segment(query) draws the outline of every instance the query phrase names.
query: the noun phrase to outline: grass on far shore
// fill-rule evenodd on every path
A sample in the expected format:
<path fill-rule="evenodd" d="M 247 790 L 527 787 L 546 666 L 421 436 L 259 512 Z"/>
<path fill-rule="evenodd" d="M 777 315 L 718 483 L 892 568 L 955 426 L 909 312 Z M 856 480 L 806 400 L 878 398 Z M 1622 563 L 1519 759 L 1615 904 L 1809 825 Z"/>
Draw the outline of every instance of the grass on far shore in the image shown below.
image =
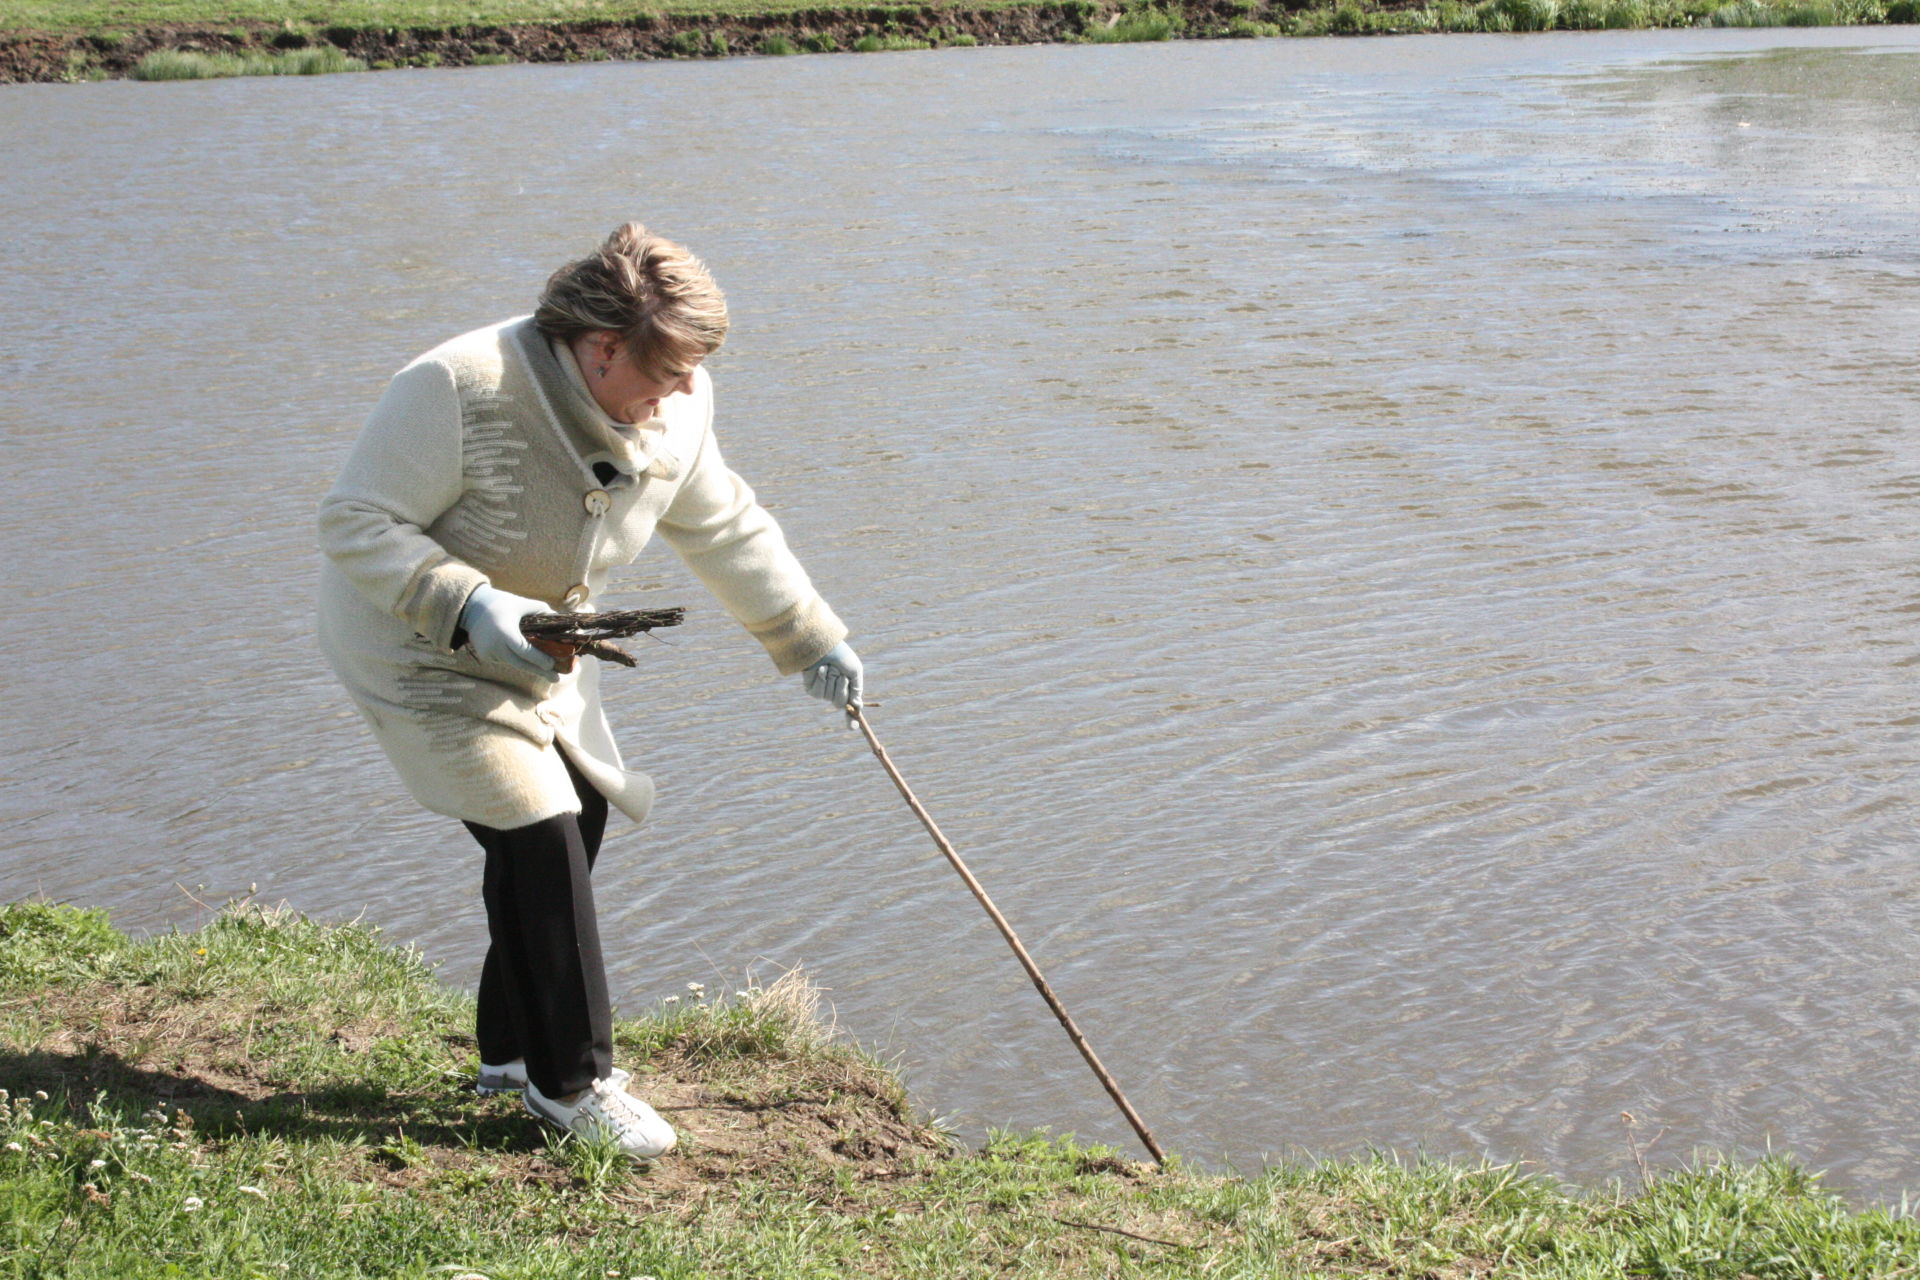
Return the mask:
<path fill-rule="evenodd" d="M 1002 1136 L 964 1153 L 910 1108 L 898 1078 L 820 1024 L 816 991 L 794 976 L 711 1000 L 701 990 L 615 1029 L 620 1060 L 683 1136 L 680 1150 L 648 1166 L 535 1127 L 512 1097 L 473 1096 L 472 999 L 441 984 L 415 951 L 388 947 L 372 928 L 321 925 L 287 910 L 234 904 L 196 931 L 133 941 L 96 911 L 30 900 L 0 907 L 0 1275 L 4 1280 L 369 1277 L 391 1280 L 656 1280 L 865 1276 L 1547 1278 L 1690 1277 L 1890 1280 L 1920 1272 L 1920 1222 L 1881 1210 L 1855 1212 L 1786 1159 L 1707 1164 L 1653 1178 L 1639 1191 L 1578 1192 L 1512 1167 L 1366 1157 L 1223 1177 L 1175 1164 L 1164 1171 L 1064 1138 Z"/>
<path fill-rule="evenodd" d="M 1920 0 L 992 0 L 840 5 L 808 0 L 0 0 L 0 81 L 93 81 L 117 76 L 154 80 L 557 62 L 708 58 L 838 52 L 879 53 L 997 43 L 1116 43 L 1193 39 L 1664 28 L 1867 25 L 1920 22 Z"/>
<path fill-rule="evenodd" d="M 272 53 L 209 54 L 192 51 L 158 50 L 143 57 L 130 78 L 142 80 L 208 79 L 252 75 L 314 75 L 367 70 L 367 64 L 361 59 L 350 57 L 330 46 Z"/>
<path fill-rule="evenodd" d="M 719 16 L 774 14 L 833 7 L 814 0 L 0 0 L 0 30 L 62 31 L 132 29 L 171 24 L 262 24 L 319 29 L 330 26 L 384 28 L 408 28 L 623 21 L 640 16 L 714 15 Z M 854 6 L 858 11 L 892 9 L 918 13 L 925 4 L 884 1 Z M 1023 6 L 1029 0 L 968 0 L 966 8 L 982 10 Z"/>
<path fill-rule="evenodd" d="M 294 32 L 321 32 L 330 28 L 426 30 L 473 27 L 631 21 L 636 18 L 735 18 L 823 11 L 867 16 L 884 25 L 887 13 L 910 15 L 948 7 L 975 13 L 1047 7 L 1048 0 L 983 0 L 833 5 L 814 0 L 0 0 L 0 31 L 88 32 L 102 37 L 169 25 L 275 27 Z M 1437 31 L 1527 31 L 1704 25 L 1739 26 L 1824 25 L 1920 22 L 1920 0 L 1446 0 L 1410 5 L 1345 0 L 1299 5 L 1242 0 L 1245 17 L 1206 34 L 1291 35 L 1410 33 Z M 1107 7 L 1113 23 L 1089 22 L 1089 40 L 1165 40 L 1195 26 L 1178 0 L 1132 1 Z M 865 52 L 896 47 L 881 41 Z"/>

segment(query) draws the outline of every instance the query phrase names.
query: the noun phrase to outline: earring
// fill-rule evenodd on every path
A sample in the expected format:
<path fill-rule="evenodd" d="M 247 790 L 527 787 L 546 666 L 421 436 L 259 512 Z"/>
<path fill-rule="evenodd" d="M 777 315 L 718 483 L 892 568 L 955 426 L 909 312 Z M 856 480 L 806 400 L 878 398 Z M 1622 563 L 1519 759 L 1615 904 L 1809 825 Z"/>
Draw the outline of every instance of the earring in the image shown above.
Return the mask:
<path fill-rule="evenodd" d="M 603 363 L 596 366 L 597 375 L 600 379 L 604 379 L 608 376 L 610 368 L 608 364 Z"/>

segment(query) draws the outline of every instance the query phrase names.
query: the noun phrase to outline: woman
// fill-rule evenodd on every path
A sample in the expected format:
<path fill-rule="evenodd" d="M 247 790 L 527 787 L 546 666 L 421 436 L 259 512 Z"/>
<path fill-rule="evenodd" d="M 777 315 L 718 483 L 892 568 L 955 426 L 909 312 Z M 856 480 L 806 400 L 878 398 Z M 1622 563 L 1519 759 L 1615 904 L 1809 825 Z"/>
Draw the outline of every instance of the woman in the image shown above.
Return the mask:
<path fill-rule="evenodd" d="M 564 1128 L 608 1135 L 634 1156 L 655 1157 L 674 1146 L 673 1129 L 623 1088 L 627 1075 L 611 1064 L 611 1016 L 589 878 L 610 805 L 639 822 L 653 801 L 649 778 L 624 768 L 600 705 L 597 662 L 522 636 L 518 623 L 527 613 L 596 608 L 609 567 L 631 562 L 657 531 L 786 674 L 805 672 L 805 690 L 840 707 L 860 703 L 862 671 L 843 624 L 820 597 L 750 488 L 724 464 L 712 434 L 712 387 L 701 362 L 721 345 L 729 325 L 724 299 L 702 263 L 684 249 L 631 222 L 551 277 L 534 314 L 462 335 L 420 357 L 396 375 L 373 410 L 320 514 L 322 648 L 413 796 L 430 809 L 462 820 L 485 850 L 484 893 L 491 942 L 480 981 L 477 1030 L 482 1091 L 522 1088 L 529 1111 Z"/>

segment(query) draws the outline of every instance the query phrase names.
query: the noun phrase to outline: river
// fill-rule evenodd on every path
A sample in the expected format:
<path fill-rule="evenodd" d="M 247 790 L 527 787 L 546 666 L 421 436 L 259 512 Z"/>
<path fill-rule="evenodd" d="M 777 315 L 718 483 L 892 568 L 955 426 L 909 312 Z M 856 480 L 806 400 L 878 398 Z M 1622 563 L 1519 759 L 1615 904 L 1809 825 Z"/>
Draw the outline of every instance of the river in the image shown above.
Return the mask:
<path fill-rule="evenodd" d="M 426 71 L 307 79 L 0 87 L 0 531 L 7 566 L 0 898 L 39 893 L 105 907 L 135 932 L 195 925 L 235 894 L 378 924 L 471 985 L 484 942 L 477 847 L 405 797 L 316 655 L 312 513 L 386 376 L 440 339 L 529 308 L 547 271 L 631 216 L 692 244 L 730 293 L 735 334 L 714 365 L 727 457 L 760 489 L 869 662 L 874 725 L 1167 1146 L 1217 1166 L 1378 1147 L 1507 1161 L 1590 1184 L 1633 1174 L 1622 1111 L 1668 1164 L 1708 1151 L 1790 1150 L 1862 1202 L 1920 1189 L 1920 868 L 1915 867 L 1919 322 L 1920 36 L 1900 28 L 1229 42 Z M 606 680 L 617 733 L 662 796 L 645 828 L 616 827 L 596 878 L 616 1000 L 624 1010 L 804 964 L 851 1035 L 890 1058 L 963 1133 L 1044 1126 L 1133 1148 L 1127 1130 L 860 741 L 801 695 L 660 547 L 624 576 L 615 603 L 691 605 L 691 623 Z"/>

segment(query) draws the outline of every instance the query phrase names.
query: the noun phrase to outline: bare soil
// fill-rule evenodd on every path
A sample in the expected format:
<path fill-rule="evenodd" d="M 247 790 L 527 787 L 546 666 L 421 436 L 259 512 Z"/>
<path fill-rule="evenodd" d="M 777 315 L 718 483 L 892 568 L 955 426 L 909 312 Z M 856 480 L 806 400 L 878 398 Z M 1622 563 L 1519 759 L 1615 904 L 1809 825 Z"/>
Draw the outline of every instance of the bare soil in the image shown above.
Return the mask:
<path fill-rule="evenodd" d="M 430 1089 L 390 1093 L 360 1085 L 300 1088 L 260 1045 L 272 1013 L 218 998 L 186 1003 L 149 989 L 94 985 L 7 1002 L 11 1013 L 28 1013 L 49 1028 L 31 1051 L 9 1054 L 5 1074 L 16 1089 L 57 1091 L 86 1109 L 109 1103 L 132 1115 L 158 1102 L 194 1116 L 201 1137 L 290 1129 L 350 1139 L 351 1176 L 391 1186 L 415 1186 L 462 1171 L 497 1182 L 569 1183 L 574 1175 L 551 1157 L 538 1123 L 524 1112 L 517 1094 L 478 1098 L 461 1072 Z M 907 1113 L 892 1082 L 875 1068 L 844 1055 L 820 1054 L 789 1062 L 729 1061 L 705 1064 L 674 1046 L 638 1068 L 629 1089 L 655 1106 L 682 1135 L 679 1149 L 624 1186 L 619 1197 L 651 1211 L 692 1214 L 743 1182 L 804 1187 L 824 1204 L 844 1198 L 840 1185 L 905 1180 L 952 1153 L 943 1136 Z M 329 1047 L 342 1055 L 379 1052 L 399 1028 L 370 1022 L 335 1027 Z M 472 1041 L 450 1036 L 447 1057 L 465 1058 Z M 411 1140 L 402 1159 L 391 1150 L 402 1138 Z"/>
<path fill-rule="evenodd" d="M 969 35 L 979 44 L 1059 43 L 1082 36 L 1090 24 L 1108 21 L 1119 12 L 1111 0 L 1063 0 L 1018 7 L 983 10 L 929 6 L 917 9 L 833 7 L 760 15 L 641 16 L 624 22 L 597 21 L 533 25 L 391 28 L 329 27 L 310 34 L 272 25 L 155 24 L 107 33 L 0 31 L 0 83 L 127 77 L 145 54 L 164 49 L 217 53 L 277 52 L 329 44 L 376 67 L 463 66 L 483 57 L 538 63 L 714 57 L 716 36 L 732 54 L 757 54 L 769 37 L 780 35 L 799 51 L 846 50 L 866 35 L 951 42 L 956 35 Z M 1251 14 L 1228 0 L 1203 0 L 1185 7 L 1190 34 L 1225 34 L 1227 20 Z"/>

